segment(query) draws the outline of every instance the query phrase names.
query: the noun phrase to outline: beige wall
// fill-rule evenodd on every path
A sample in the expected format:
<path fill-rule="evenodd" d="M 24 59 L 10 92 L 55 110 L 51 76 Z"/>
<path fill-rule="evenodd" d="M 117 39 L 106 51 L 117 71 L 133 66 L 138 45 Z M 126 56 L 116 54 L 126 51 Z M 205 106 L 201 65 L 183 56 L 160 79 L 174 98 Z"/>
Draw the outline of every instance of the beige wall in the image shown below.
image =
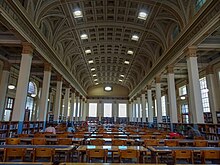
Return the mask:
<path fill-rule="evenodd" d="M 128 89 L 120 85 L 113 85 L 113 90 L 109 92 L 104 91 L 104 85 L 97 85 L 97 86 L 89 88 L 88 91 L 88 95 L 89 97 L 96 96 L 107 96 L 122 97 L 128 97 L 129 92 Z"/>

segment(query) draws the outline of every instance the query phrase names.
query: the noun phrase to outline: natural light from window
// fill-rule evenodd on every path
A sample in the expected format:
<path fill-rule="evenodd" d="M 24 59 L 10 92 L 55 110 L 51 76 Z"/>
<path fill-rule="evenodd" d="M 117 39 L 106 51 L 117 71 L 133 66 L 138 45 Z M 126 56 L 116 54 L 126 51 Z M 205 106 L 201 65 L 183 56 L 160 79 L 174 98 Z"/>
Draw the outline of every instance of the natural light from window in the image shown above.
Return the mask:
<path fill-rule="evenodd" d="M 89 117 L 97 117 L 97 103 L 89 103 Z"/>
<path fill-rule="evenodd" d="M 104 103 L 104 117 L 112 117 L 112 103 Z"/>
<path fill-rule="evenodd" d="M 119 112 L 118 117 L 127 117 L 127 104 L 123 103 L 119 103 Z"/>

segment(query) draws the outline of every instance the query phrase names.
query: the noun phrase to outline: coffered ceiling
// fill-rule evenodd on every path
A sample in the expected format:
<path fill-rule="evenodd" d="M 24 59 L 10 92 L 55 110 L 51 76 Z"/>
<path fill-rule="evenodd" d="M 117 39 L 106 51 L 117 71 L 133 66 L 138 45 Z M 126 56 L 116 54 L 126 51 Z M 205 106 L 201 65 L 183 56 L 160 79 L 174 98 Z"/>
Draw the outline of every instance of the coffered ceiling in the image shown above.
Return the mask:
<path fill-rule="evenodd" d="M 16 0 L 13 2 L 8 2 L 12 7 L 20 10 L 21 17 L 25 16 L 30 23 L 33 29 L 39 32 L 54 52 L 54 56 L 57 56 L 59 60 L 71 74 L 85 92 L 89 90 L 88 89 L 97 85 L 103 85 L 107 84 L 114 85 L 120 85 L 128 89 L 131 93 L 137 85 L 147 76 L 149 72 L 158 62 L 165 53 L 170 49 L 181 32 L 185 30 L 196 13 L 195 8 L 196 1 L 180 0 L 36 0 Z M 21 43 L 25 37 L 14 29 L 13 26 L 9 25 L 1 17 L 0 42 L 1 46 L 2 58 L 8 58 L 11 63 L 16 63 L 16 54 L 20 54 L 21 50 Z M 219 55 L 218 45 L 214 44 L 220 39 L 218 29 L 211 34 L 208 34 L 206 39 L 199 42 L 199 62 L 207 64 L 211 61 L 216 59 Z M 35 52 L 35 56 L 33 60 L 32 74 L 42 79 L 43 77 L 43 63 L 45 59 L 39 52 Z M 175 66 L 176 79 L 183 79 L 187 78 L 186 62 L 184 59 L 180 59 Z M 145 13 L 147 18 L 140 18 L 140 12 Z M 81 12 L 82 15 L 74 16 L 75 11 Z M 56 70 L 52 71 L 56 76 Z M 138 38 L 132 39 L 134 35 Z M 80 38 L 84 35 L 85 39 Z"/>

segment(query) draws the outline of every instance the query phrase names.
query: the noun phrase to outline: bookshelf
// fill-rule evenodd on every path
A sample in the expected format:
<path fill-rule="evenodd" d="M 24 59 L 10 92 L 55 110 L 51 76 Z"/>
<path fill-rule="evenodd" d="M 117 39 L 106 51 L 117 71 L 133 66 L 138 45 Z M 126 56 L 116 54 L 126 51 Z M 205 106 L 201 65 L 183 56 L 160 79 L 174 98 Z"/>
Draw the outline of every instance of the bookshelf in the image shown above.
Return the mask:
<path fill-rule="evenodd" d="M 220 111 L 217 111 L 216 114 L 217 119 L 217 123 L 220 124 Z"/>
<path fill-rule="evenodd" d="M 206 139 L 211 140 L 219 140 L 220 138 L 220 124 L 209 124 L 205 123 L 207 124 L 199 124 L 198 127 L 200 132 L 205 135 Z"/>
<path fill-rule="evenodd" d="M 205 112 L 203 113 L 204 117 L 204 122 L 207 123 L 213 123 L 212 113 L 210 112 Z"/>

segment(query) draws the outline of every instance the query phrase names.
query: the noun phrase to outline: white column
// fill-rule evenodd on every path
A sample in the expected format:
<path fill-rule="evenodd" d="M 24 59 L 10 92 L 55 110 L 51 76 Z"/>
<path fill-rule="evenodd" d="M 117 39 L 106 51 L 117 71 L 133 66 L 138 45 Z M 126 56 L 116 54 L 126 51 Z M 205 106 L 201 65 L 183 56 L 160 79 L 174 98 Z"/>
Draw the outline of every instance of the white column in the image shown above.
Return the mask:
<path fill-rule="evenodd" d="M 145 91 L 142 92 L 142 97 L 141 95 L 142 99 L 141 98 L 142 101 L 142 122 L 146 122 L 146 102 Z"/>
<path fill-rule="evenodd" d="M 75 115 L 75 121 L 78 121 L 79 111 L 79 98 L 78 93 L 76 97 L 76 102 Z"/>
<path fill-rule="evenodd" d="M 216 99 L 217 97 L 215 87 L 214 80 L 214 76 L 213 67 L 209 65 L 206 69 L 206 75 L 207 87 L 209 91 L 208 94 L 209 98 L 210 110 L 212 114 L 213 124 L 217 124 L 216 110 L 217 108 L 217 99 Z"/>
<path fill-rule="evenodd" d="M 112 114 L 113 112 L 114 122 L 116 122 L 116 118 L 118 117 L 118 110 L 117 103 L 118 102 L 114 101 L 113 107 L 113 111 Z"/>
<path fill-rule="evenodd" d="M 68 119 L 68 115 L 69 103 L 70 91 L 70 87 L 69 87 L 65 89 L 64 102 L 64 119 L 65 117 L 67 121 Z"/>
<path fill-rule="evenodd" d="M 128 112 L 129 122 L 132 122 L 132 116 L 133 118 L 132 113 L 132 105 L 133 105 L 132 101 L 129 101 L 128 108 Z"/>
<path fill-rule="evenodd" d="M 82 119 L 82 96 L 80 96 L 79 105 L 79 116 L 78 121 L 81 121 Z"/>
<path fill-rule="evenodd" d="M 103 114 L 102 110 L 103 112 L 102 103 L 100 100 L 98 104 L 98 110 L 97 108 L 98 113 L 97 111 L 98 115 L 97 116 L 99 117 L 99 121 L 101 121 L 101 117 L 104 116 L 101 114 Z"/>
<path fill-rule="evenodd" d="M 26 105 L 27 92 L 29 80 L 31 66 L 33 50 L 32 45 L 28 43 L 23 45 L 22 56 L 21 61 L 19 74 L 17 86 L 16 92 L 15 101 L 14 107 L 12 115 L 12 121 L 16 121 L 23 122 L 24 120 L 24 116 Z M 23 129 L 22 128 L 18 128 L 21 129 Z M 22 125 L 20 126 L 22 127 Z M 21 131 L 20 129 L 19 131 Z"/>
<path fill-rule="evenodd" d="M 138 110 L 138 122 L 141 122 L 141 98 L 139 97 L 137 98 Z"/>
<path fill-rule="evenodd" d="M 152 94 L 151 87 L 152 86 L 148 85 L 147 90 L 148 105 L 148 123 L 151 124 L 153 123 L 153 116 L 152 101 Z"/>
<path fill-rule="evenodd" d="M 4 64 L 2 74 L 0 85 L 0 99 L 1 97 L 0 102 L 0 121 L 2 121 L 4 116 L 5 104 L 6 97 L 8 86 L 9 77 L 10 73 L 10 66 L 8 62 L 6 61 L 4 61 Z"/>
<path fill-rule="evenodd" d="M 202 103 L 200 86 L 199 81 L 199 77 L 197 59 L 196 54 L 197 48 L 195 47 L 191 47 L 188 49 L 187 60 L 187 64 L 189 83 L 189 93 L 191 101 L 190 102 L 190 110 L 192 114 L 193 118 L 193 123 L 197 124 L 202 123 L 204 123 L 203 110 Z"/>
<path fill-rule="evenodd" d="M 54 121 L 59 122 L 60 111 L 61 105 L 62 91 L 62 87 L 63 81 L 62 83 L 62 78 L 63 77 L 59 76 L 58 75 L 57 80 L 56 94 L 55 98 L 54 113 Z"/>
<path fill-rule="evenodd" d="M 82 113 L 82 121 L 86 121 L 87 112 L 86 101 L 83 97 Z"/>
<path fill-rule="evenodd" d="M 177 109 L 176 98 L 175 83 L 173 68 L 173 66 L 168 66 L 167 72 L 168 72 L 167 76 L 168 86 L 168 91 L 169 103 L 169 107 L 170 119 L 171 123 L 178 123 Z"/>
<path fill-rule="evenodd" d="M 162 121 L 162 112 L 161 97 L 161 88 L 160 77 L 156 77 L 156 96 L 157 110 L 157 123 L 161 123 Z"/>
<path fill-rule="evenodd" d="M 45 63 L 44 67 L 44 71 L 43 84 L 42 91 L 40 99 L 39 114 L 39 120 L 42 121 L 46 121 L 48 107 L 48 103 L 49 91 L 51 75 L 51 64 L 47 63 Z"/>
<path fill-rule="evenodd" d="M 75 92 L 73 91 L 71 95 L 71 102 L 70 115 L 70 121 L 73 121 L 73 116 L 74 108 L 75 96 Z M 75 115 L 75 114 L 74 113 L 74 115 Z"/>
<path fill-rule="evenodd" d="M 135 98 L 134 103 L 134 107 L 133 111 L 134 115 L 134 122 L 137 122 L 137 118 L 138 120 L 137 115 L 138 115 L 137 112 L 136 108 L 138 107 L 136 107 L 137 101 Z"/>

